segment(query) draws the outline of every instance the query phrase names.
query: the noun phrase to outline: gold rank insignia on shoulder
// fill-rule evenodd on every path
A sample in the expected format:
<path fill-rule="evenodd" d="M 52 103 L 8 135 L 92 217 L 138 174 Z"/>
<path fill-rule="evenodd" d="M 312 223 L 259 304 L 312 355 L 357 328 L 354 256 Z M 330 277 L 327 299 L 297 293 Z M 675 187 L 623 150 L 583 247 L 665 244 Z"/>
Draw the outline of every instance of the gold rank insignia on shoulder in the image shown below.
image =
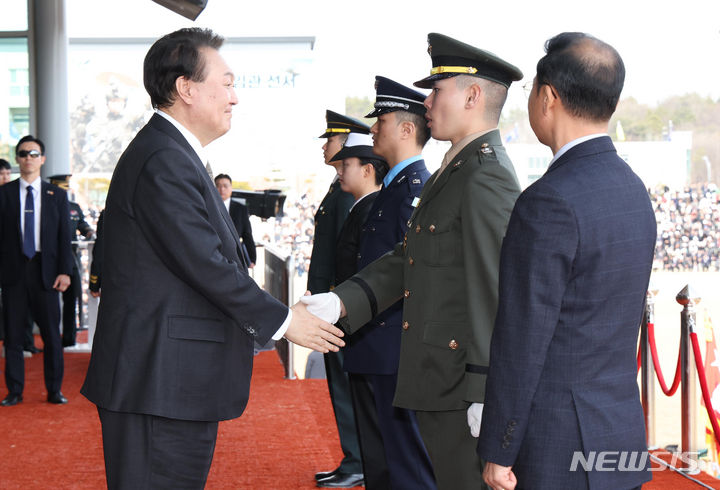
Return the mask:
<path fill-rule="evenodd" d="M 421 184 L 421 180 L 416 178 L 412 180 L 412 184 Z"/>
<path fill-rule="evenodd" d="M 485 154 L 489 154 L 493 153 L 493 149 L 490 147 L 488 143 L 483 143 L 481 146 L 480 151 Z"/>
<path fill-rule="evenodd" d="M 462 160 L 460 160 L 456 162 L 453 166 L 455 168 L 456 168 L 463 164 L 465 162 Z"/>

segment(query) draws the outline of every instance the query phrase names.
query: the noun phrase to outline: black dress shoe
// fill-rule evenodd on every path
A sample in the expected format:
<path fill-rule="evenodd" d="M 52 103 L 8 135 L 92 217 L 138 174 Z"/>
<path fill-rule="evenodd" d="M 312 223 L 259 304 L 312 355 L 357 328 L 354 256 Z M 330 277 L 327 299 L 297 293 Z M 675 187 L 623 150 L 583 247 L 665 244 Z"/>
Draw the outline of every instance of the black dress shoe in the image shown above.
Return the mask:
<path fill-rule="evenodd" d="M 31 345 L 31 346 L 24 348 L 24 351 L 30 352 L 33 354 L 35 354 L 43 352 L 43 350 L 38 348 L 34 345 Z"/>
<path fill-rule="evenodd" d="M 47 400 L 49 403 L 56 404 L 66 404 L 68 401 L 63 395 L 61 392 L 54 392 L 56 393 L 52 393 L 48 394 Z"/>
<path fill-rule="evenodd" d="M 339 472 L 340 472 L 340 468 L 339 467 L 329 472 L 319 472 L 315 474 L 315 480 L 318 481 L 325 479 L 326 479 L 335 475 Z"/>
<path fill-rule="evenodd" d="M 22 395 L 20 394 L 16 394 L 10 393 L 0 402 L 0 406 L 13 406 L 23 401 Z"/>
<path fill-rule="evenodd" d="M 358 486 L 364 486 L 364 475 L 361 473 L 345 473 L 339 472 L 334 475 L 316 482 L 316 487 L 329 488 L 350 488 Z"/>

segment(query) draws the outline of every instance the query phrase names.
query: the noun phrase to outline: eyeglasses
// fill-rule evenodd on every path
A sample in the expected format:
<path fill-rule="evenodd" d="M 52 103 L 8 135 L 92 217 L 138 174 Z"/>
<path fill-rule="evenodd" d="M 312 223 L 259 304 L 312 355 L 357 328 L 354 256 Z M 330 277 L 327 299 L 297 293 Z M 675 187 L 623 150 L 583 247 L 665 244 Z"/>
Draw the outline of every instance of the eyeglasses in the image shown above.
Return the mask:
<path fill-rule="evenodd" d="M 37 150 L 31 150 L 29 151 L 25 150 L 21 150 L 17 152 L 18 157 L 23 158 L 29 157 L 32 158 L 37 158 L 41 156 L 41 153 Z"/>

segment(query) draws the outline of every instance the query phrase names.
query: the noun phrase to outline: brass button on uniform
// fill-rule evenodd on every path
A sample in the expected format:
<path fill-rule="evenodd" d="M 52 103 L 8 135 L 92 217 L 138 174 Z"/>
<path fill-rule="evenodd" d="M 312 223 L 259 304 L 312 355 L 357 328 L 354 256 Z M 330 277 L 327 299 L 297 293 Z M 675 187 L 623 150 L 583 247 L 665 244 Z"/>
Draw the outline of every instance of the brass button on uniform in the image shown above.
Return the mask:
<path fill-rule="evenodd" d="M 434 224 L 431 224 L 429 227 L 429 231 L 433 234 L 436 228 Z"/>
<path fill-rule="evenodd" d="M 456 340 L 454 339 L 452 339 L 449 343 L 449 348 L 453 350 L 455 350 L 458 348 L 458 344 Z"/>
<path fill-rule="evenodd" d="M 408 298 L 410 295 L 410 291 L 406 289 L 405 291 L 404 289 L 404 298 Z"/>
<path fill-rule="evenodd" d="M 412 265 L 410 266 L 414 265 L 414 259 L 411 257 L 410 256 L 408 263 L 409 261 L 409 265 Z"/>
<path fill-rule="evenodd" d="M 408 330 L 410 326 L 409 323 L 410 322 L 404 321 L 403 322 L 402 326 L 403 330 Z"/>
<path fill-rule="evenodd" d="M 421 226 L 419 225 L 417 225 L 415 229 L 416 234 L 417 233 L 420 233 L 421 229 Z"/>

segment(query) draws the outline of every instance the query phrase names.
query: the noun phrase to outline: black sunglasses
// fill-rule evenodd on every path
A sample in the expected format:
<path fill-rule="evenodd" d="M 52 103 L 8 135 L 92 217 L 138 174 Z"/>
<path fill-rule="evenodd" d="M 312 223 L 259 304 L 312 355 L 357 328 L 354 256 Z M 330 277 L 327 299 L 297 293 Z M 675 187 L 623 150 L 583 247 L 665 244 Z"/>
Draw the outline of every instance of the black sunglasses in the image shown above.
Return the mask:
<path fill-rule="evenodd" d="M 19 157 L 24 158 L 29 156 L 31 158 L 37 158 L 42 155 L 39 151 L 35 150 L 29 150 L 31 151 L 23 150 L 19 150 L 17 154 Z"/>

